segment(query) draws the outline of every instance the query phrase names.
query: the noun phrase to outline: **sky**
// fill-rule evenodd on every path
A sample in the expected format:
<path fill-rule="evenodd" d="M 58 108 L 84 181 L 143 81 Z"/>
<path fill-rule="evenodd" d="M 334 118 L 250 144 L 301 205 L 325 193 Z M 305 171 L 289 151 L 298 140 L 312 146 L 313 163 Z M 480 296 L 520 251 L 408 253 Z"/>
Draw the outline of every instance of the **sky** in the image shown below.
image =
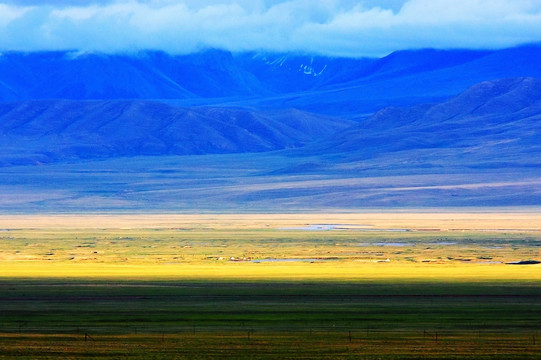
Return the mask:
<path fill-rule="evenodd" d="M 314 53 L 331 56 L 366 57 L 384 56 L 396 50 L 427 48 L 440 48 L 497 49 L 529 43 L 541 43 L 541 0 L 262 0 L 0 0 L 0 51 L 25 51 L 64 50 L 113 53 L 146 50 L 161 50 L 175 54 L 184 54 L 208 48 L 215 48 L 233 51 L 261 51 Z"/>

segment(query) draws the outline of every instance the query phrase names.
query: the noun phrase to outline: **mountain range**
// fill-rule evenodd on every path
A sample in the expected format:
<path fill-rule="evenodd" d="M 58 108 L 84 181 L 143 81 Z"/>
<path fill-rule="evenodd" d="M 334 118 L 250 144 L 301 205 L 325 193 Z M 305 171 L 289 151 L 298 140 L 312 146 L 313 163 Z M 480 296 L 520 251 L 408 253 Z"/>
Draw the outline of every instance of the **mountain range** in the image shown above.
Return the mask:
<path fill-rule="evenodd" d="M 354 59 L 288 54 L 243 53 L 235 54 L 218 50 L 210 50 L 192 54 L 175 56 L 160 52 L 141 52 L 133 54 L 113 55 L 96 53 L 52 52 L 26 53 L 8 52 L 0 55 L 0 101 L 36 100 L 41 99 L 100 100 L 138 99 L 169 100 L 183 106 L 204 105 L 230 105 L 263 108 L 295 108 L 306 111 L 355 118 L 394 105 L 402 106 L 442 100 L 455 95 L 481 81 L 512 77 L 541 77 L 541 68 L 537 65 L 541 54 L 541 46 L 532 45 L 509 49 L 488 51 L 426 49 L 396 52 L 379 59 Z"/>
<path fill-rule="evenodd" d="M 370 207 L 505 206 L 536 206 L 541 204 L 541 87 L 540 46 L 533 45 L 509 49 L 488 51 L 450 50 L 422 50 L 397 52 L 380 59 L 345 59 L 295 54 L 229 53 L 215 49 L 192 55 L 174 56 L 158 52 L 144 52 L 127 55 L 81 54 L 72 52 L 3 53 L 0 63 L 0 211 L 158 210 L 247 211 L 337 209 L 356 209 Z"/>

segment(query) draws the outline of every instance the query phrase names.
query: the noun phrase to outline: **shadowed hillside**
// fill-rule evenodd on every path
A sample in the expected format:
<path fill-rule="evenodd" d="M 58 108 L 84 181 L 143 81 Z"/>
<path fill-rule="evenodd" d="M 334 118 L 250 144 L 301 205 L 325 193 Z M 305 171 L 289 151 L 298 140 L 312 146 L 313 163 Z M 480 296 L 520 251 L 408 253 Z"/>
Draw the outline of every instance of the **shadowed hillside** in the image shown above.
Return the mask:
<path fill-rule="evenodd" d="M 350 126 L 353 122 L 292 110 L 286 110 L 264 113 L 240 109 L 224 108 L 185 108 L 171 106 L 163 103 L 146 101 L 95 101 L 44 100 L 0 104 L 0 133 L 2 137 L 1 164 L 43 163 L 69 159 L 148 155 L 182 155 L 270 151 L 301 146 Z"/>
<path fill-rule="evenodd" d="M 538 137 L 541 132 L 541 80 L 533 78 L 512 78 L 483 82 L 472 87 L 459 95 L 441 103 L 414 106 L 409 108 L 385 108 L 366 120 L 329 139 L 309 146 L 301 151 L 312 154 L 342 153 L 346 157 L 351 156 L 366 159 L 393 153 L 398 158 L 418 159 L 417 152 L 426 150 L 446 152 L 455 157 L 455 161 L 469 166 L 468 159 L 473 160 L 479 166 L 493 162 L 511 161 L 523 165 L 539 164 L 539 159 L 533 154 L 541 154 L 541 144 Z M 428 161 L 440 160 L 437 157 Z"/>

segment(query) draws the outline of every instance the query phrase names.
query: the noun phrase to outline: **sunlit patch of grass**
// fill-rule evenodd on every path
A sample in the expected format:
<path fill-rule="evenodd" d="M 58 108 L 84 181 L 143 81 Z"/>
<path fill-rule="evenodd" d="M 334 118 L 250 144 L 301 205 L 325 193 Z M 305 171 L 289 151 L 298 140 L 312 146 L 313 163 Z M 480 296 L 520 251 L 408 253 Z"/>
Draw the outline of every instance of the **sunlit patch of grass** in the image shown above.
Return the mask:
<path fill-rule="evenodd" d="M 91 262 L 87 263 L 50 263 L 39 261 L 12 261 L 3 263 L 2 278 L 76 278 L 99 279 L 179 279 L 194 280 L 198 279 L 217 280 L 291 280 L 295 281 L 314 280 L 341 281 L 370 280 L 389 280 L 398 281 L 402 280 L 433 281 L 541 281 L 541 269 L 540 265 L 524 266 L 465 264 L 385 263 L 360 263 L 353 261 L 311 263 L 307 262 L 291 263 L 214 263 L 160 264 L 145 263 L 139 264 L 135 263 L 123 264 Z"/>

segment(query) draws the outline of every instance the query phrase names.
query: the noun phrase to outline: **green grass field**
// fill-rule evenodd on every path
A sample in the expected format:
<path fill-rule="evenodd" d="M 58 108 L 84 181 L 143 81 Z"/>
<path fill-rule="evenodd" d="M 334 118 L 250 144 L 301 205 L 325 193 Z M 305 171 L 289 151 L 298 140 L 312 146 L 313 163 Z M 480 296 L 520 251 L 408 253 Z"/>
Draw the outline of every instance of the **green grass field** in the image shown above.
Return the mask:
<path fill-rule="evenodd" d="M 165 282 L 133 281 L 109 282 L 81 281 L 5 281 L 1 283 L 0 301 L 2 312 L 0 352 L 2 358 L 107 358 L 113 356 L 121 358 L 215 358 L 219 356 L 238 358 L 317 358 L 354 358 L 361 355 L 365 358 L 415 358 L 421 354 L 426 358 L 488 358 L 498 353 L 498 358 L 538 358 L 541 354 L 538 332 L 541 327 L 541 287 L 534 283 L 476 283 L 310 282 L 217 282 L 169 281 Z"/>
<path fill-rule="evenodd" d="M 281 223 L 244 218 L 236 223 L 224 219 L 207 217 L 201 221 L 190 220 L 177 224 L 114 226 L 114 219 L 92 225 L 77 223 L 15 222 L 0 233 L 0 359 L 213 359 L 217 358 L 256 359 L 540 359 L 541 353 L 541 265 L 512 265 L 511 262 L 540 259 L 541 232 L 532 228 L 530 219 L 515 228 L 484 229 L 489 222 L 478 222 L 481 228 L 442 229 L 417 221 L 414 227 L 397 231 L 386 224 L 367 229 L 349 219 L 345 228 L 327 231 L 305 231 L 306 223 L 291 220 Z"/>

